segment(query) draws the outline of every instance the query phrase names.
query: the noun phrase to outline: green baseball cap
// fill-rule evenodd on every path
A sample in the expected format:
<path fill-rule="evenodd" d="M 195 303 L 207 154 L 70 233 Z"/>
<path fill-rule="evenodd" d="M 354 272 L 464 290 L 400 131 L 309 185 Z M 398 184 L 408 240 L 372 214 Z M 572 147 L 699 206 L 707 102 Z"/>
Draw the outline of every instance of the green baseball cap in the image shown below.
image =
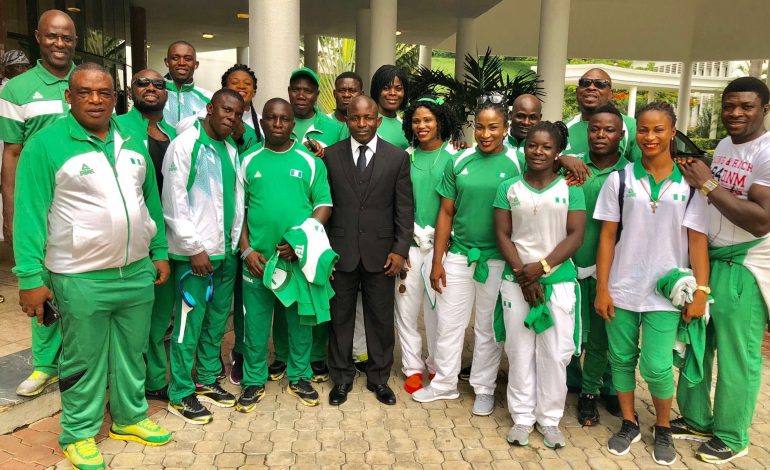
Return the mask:
<path fill-rule="evenodd" d="M 320 81 L 318 76 L 316 72 L 311 69 L 307 67 L 302 67 L 292 72 L 290 77 L 290 81 L 298 77 L 303 77 L 303 76 L 308 78 L 316 84 L 316 86 L 320 86 Z"/>

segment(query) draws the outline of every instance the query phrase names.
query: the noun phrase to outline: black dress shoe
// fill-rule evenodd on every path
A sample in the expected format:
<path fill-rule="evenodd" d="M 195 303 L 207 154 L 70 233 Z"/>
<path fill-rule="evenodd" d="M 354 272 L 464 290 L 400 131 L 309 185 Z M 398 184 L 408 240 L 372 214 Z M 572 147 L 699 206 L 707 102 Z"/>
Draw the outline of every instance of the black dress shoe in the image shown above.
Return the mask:
<path fill-rule="evenodd" d="M 352 384 L 335 384 L 331 390 L 329 394 L 329 401 L 330 405 L 338 406 L 346 402 L 348 394 L 352 388 Z"/>
<path fill-rule="evenodd" d="M 367 390 L 374 392 L 378 400 L 382 403 L 386 405 L 395 405 L 396 399 L 395 395 L 391 388 L 386 384 L 375 385 L 373 384 L 367 383 Z"/>

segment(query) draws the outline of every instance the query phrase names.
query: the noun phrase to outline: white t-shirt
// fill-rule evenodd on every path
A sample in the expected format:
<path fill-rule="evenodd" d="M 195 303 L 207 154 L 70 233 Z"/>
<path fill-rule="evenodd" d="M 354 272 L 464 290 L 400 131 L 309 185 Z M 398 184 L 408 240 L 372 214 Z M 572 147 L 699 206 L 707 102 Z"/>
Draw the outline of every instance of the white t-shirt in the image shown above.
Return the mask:
<path fill-rule="evenodd" d="M 521 261 L 525 264 L 537 262 L 551 253 L 567 236 L 567 215 L 570 210 L 585 210 L 585 203 L 582 188 L 568 186 L 563 177 L 559 176 L 543 190 L 535 190 L 520 176 L 502 182 L 498 189 L 494 207 L 510 211 L 512 222 L 511 239 L 515 245 Z M 559 266 L 553 266 L 554 270 Z"/>
<path fill-rule="evenodd" d="M 661 182 L 657 191 L 650 187 L 649 177 L 640 160 L 625 167 L 625 190 L 623 208 L 621 237 L 616 247 L 609 280 L 609 290 L 615 306 L 635 312 L 660 311 L 677 311 L 669 300 L 659 295 L 655 290 L 657 281 L 672 269 L 689 267 L 689 257 L 687 227 L 705 234 L 708 226 L 707 201 L 700 191 L 694 191 L 692 201 L 687 205 L 691 190 L 675 164 L 671 176 Z M 594 219 L 615 222 L 620 222 L 618 198 L 619 184 L 619 172 L 614 172 L 608 178 L 601 190 L 594 213 Z M 653 214 L 649 192 L 658 199 L 657 206 Z"/>
<path fill-rule="evenodd" d="M 734 144 L 729 136 L 720 142 L 715 150 L 711 168 L 713 174 L 722 187 L 730 191 L 739 199 L 746 200 L 750 186 L 756 184 L 763 186 L 770 186 L 770 132 L 767 132 L 758 138 L 743 144 Z M 709 243 L 714 246 L 727 246 L 757 240 L 755 236 L 734 224 L 721 214 L 713 204 L 709 209 Z"/>

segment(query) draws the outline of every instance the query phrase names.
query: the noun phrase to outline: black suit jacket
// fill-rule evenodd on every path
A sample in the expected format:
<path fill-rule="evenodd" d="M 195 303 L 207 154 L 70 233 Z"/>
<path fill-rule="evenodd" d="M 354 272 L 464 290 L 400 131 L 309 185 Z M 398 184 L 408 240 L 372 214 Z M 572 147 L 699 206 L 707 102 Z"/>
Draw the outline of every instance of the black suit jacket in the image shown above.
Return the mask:
<path fill-rule="evenodd" d="M 390 251 L 406 258 L 412 241 L 414 225 L 414 209 L 409 157 L 406 152 L 378 137 L 375 156 L 369 165 L 373 164 L 371 181 L 363 198 L 359 196 L 358 173 L 354 163 L 350 138 L 346 139 L 326 148 L 324 157 L 334 206 L 331 217 L 326 225 L 331 247 L 341 256 L 335 269 L 349 272 L 355 270 L 361 260 L 365 270 L 371 272 L 381 272 Z"/>

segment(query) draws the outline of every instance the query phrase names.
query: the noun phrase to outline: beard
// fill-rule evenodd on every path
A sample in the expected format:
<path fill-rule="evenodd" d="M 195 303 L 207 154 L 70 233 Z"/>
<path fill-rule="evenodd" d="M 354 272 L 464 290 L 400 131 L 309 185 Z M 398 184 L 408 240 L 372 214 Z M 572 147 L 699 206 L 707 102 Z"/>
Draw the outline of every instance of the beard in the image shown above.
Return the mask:
<path fill-rule="evenodd" d="M 149 104 L 143 101 L 136 100 L 134 103 L 135 108 L 142 113 L 146 113 L 153 112 L 162 111 L 165 105 L 165 102 L 160 102 L 153 104 Z"/>

